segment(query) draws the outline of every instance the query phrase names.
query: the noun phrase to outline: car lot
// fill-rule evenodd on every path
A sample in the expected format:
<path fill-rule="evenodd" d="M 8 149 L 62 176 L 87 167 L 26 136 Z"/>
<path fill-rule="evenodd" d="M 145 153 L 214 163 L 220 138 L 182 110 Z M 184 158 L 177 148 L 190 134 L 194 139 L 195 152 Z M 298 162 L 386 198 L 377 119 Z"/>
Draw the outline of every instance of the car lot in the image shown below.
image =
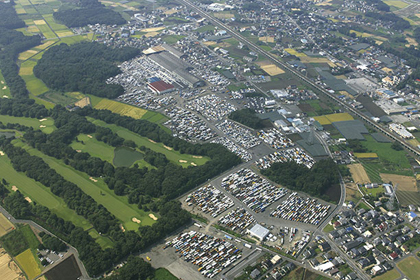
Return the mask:
<path fill-rule="evenodd" d="M 296 147 L 295 148 L 279 151 L 273 153 L 265 156 L 256 161 L 257 167 L 261 169 L 269 168 L 273 163 L 279 162 L 283 162 L 294 161 L 300 164 L 303 164 L 309 168 L 313 166 L 315 162 L 313 158 L 306 153 L 303 149 Z"/>
<path fill-rule="evenodd" d="M 176 103 L 176 99 L 172 96 L 158 96 L 155 94 L 148 91 L 143 90 L 139 89 L 134 89 L 130 92 L 122 95 L 117 98 L 117 100 L 128 104 L 144 108 L 150 110 L 158 110 L 162 108 Z"/>
<path fill-rule="evenodd" d="M 220 130 L 227 136 L 235 142 L 237 143 L 246 149 L 249 149 L 254 147 L 260 144 L 261 142 L 258 138 L 254 136 L 251 130 L 245 128 L 233 122 L 228 120 L 225 120 L 220 123 L 216 124 L 216 127 Z"/>
<path fill-rule="evenodd" d="M 273 210 L 270 214 L 270 216 L 276 217 L 297 222 L 307 223 L 317 225 L 321 222 L 324 217 L 326 217 L 330 208 L 330 205 L 324 205 L 318 202 L 314 199 L 308 197 L 304 198 L 295 192 L 291 194 L 277 206 L 276 210 Z"/>
<path fill-rule="evenodd" d="M 197 267 L 199 272 L 205 277 L 212 278 L 218 274 L 224 269 L 233 264 L 234 262 L 242 257 L 242 250 L 240 249 L 227 238 L 223 239 L 192 230 L 181 234 L 166 243 L 164 247 L 171 247 L 175 248 L 175 252 L 186 262 L 190 262 Z"/>
<path fill-rule="evenodd" d="M 282 149 L 294 147 L 296 145 L 288 138 L 283 136 L 281 132 L 277 129 L 273 128 L 266 131 L 262 130 L 258 132 L 258 135 L 260 139 L 261 139 L 271 147 L 275 149 Z"/>
<path fill-rule="evenodd" d="M 220 191 L 210 185 L 205 186 L 201 187 L 195 191 L 188 195 L 185 201 L 188 206 L 192 206 L 205 214 L 209 214 L 213 217 L 216 217 L 234 205 L 234 202 L 230 198 L 226 196 Z"/>
<path fill-rule="evenodd" d="M 241 207 L 237 207 L 224 216 L 219 219 L 218 224 L 228 228 L 241 234 L 245 234 L 246 229 L 255 223 L 256 221 L 252 215 L 243 208 Z"/>
<path fill-rule="evenodd" d="M 234 153 L 239 156 L 242 160 L 246 161 L 250 161 L 252 159 L 252 155 L 249 152 L 235 144 L 234 142 L 230 140 L 226 137 L 221 137 L 211 140 L 211 143 L 216 143 L 220 144 L 224 146 L 230 151 Z"/>
<path fill-rule="evenodd" d="M 287 190 L 283 188 L 275 186 L 249 169 L 242 169 L 226 177 L 222 181 L 221 186 L 250 208 L 257 213 L 265 211 L 267 207 L 287 194 Z"/>
<path fill-rule="evenodd" d="M 190 101 L 186 104 L 186 108 L 194 111 L 204 116 L 208 120 L 221 120 L 225 116 L 229 115 L 232 112 L 236 110 L 236 107 L 231 104 L 225 100 L 213 94 L 196 98 Z"/>
<path fill-rule="evenodd" d="M 165 114 L 171 118 L 165 123 L 172 131 L 174 136 L 191 142 L 204 141 L 208 140 L 216 136 L 216 133 L 203 121 L 196 115 L 189 111 L 176 106 L 172 106 L 172 107 L 165 109 Z"/>

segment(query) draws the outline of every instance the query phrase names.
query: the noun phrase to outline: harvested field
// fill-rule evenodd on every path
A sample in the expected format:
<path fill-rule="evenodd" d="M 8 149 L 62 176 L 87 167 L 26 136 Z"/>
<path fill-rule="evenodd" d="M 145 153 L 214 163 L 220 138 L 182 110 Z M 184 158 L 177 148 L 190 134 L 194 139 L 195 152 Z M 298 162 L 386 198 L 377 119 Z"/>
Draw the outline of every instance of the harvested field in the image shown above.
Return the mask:
<path fill-rule="evenodd" d="M 81 108 L 83 108 L 83 107 L 91 105 L 90 100 L 90 98 L 88 97 L 86 97 L 82 99 L 75 103 L 75 105 Z"/>
<path fill-rule="evenodd" d="M 274 37 L 265 36 L 263 37 L 259 37 L 259 41 L 271 43 L 274 43 Z"/>
<path fill-rule="evenodd" d="M 148 28 L 140 30 L 141 32 L 145 32 L 147 33 L 151 32 L 155 32 L 165 29 L 165 27 L 157 27 L 153 28 Z"/>
<path fill-rule="evenodd" d="M 0 279 L 5 280 L 24 280 L 26 279 L 20 269 L 7 253 L 3 248 L 0 248 Z"/>
<path fill-rule="evenodd" d="M 354 183 L 358 183 L 362 184 L 366 183 L 370 183 L 370 180 L 362 164 L 359 163 L 357 164 L 348 165 L 348 167 L 352 176 Z"/>
<path fill-rule="evenodd" d="M 34 24 L 39 25 L 44 25 L 47 23 L 43 20 L 34 20 L 34 22 L 33 20 Z"/>
<path fill-rule="evenodd" d="M 326 125 L 335 122 L 345 121 L 354 120 L 354 119 L 350 114 L 346 113 L 338 113 L 334 114 L 330 114 L 321 116 L 319 116 L 313 118 L 318 121 L 321 125 Z"/>
<path fill-rule="evenodd" d="M 397 190 L 402 191 L 414 192 L 418 192 L 418 190 L 415 178 L 410 176 L 405 176 L 392 174 L 388 174 L 380 173 L 381 179 L 385 182 L 392 182 L 394 186 L 395 185 L 398 184 Z"/>
<path fill-rule="evenodd" d="M 45 274 L 48 280 L 70 280 L 79 279 L 77 278 L 81 276 L 81 273 L 75 258 L 73 254 L 71 256 L 50 270 Z"/>
<path fill-rule="evenodd" d="M 234 17 L 234 15 L 229 13 L 214 13 L 214 17 L 215 17 L 219 19 L 229 19 Z"/>
<path fill-rule="evenodd" d="M 102 109 L 109 110 L 115 113 L 131 117 L 135 119 L 139 119 L 148 111 L 137 107 L 122 103 L 106 99 L 103 99 L 93 108 L 101 110 Z"/>
<path fill-rule="evenodd" d="M 327 58 L 321 57 L 317 57 L 301 56 L 300 59 L 302 63 L 325 63 L 329 65 L 331 67 L 336 67 L 336 65 Z"/>
<path fill-rule="evenodd" d="M 296 49 L 287 48 L 285 49 L 284 50 L 291 55 L 298 57 L 306 57 L 307 55 L 303 53 L 301 53 L 295 50 Z"/>
<path fill-rule="evenodd" d="M 262 70 L 264 70 L 268 75 L 273 76 L 274 76 L 285 73 L 286 72 L 277 66 L 273 64 L 268 64 L 270 65 L 261 66 Z"/>
<path fill-rule="evenodd" d="M 6 234 L 14 229 L 14 227 L 12 223 L 2 214 L 0 212 L 0 237 L 4 236 Z"/>
<path fill-rule="evenodd" d="M 361 193 L 359 192 L 355 183 L 347 183 L 346 186 L 346 196 L 345 200 L 348 201 L 352 201 L 355 203 L 357 203 L 362 197 Z"/>

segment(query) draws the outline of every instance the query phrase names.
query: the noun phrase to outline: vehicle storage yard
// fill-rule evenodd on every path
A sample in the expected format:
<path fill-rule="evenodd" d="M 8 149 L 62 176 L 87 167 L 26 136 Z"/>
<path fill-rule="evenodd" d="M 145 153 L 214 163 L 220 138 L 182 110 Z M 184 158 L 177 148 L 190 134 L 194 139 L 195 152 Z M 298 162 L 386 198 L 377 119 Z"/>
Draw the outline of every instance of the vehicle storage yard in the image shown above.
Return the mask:
<path fill-rule="evenodd" d="M 278 150 L 281 149 L 289 148 L 295 146 L 295 145 L 289 138 L 282 136 L 281 132 L 277 129 L 273 128 L 266 131 L 262 130 L 261 129 L 258 133 L 259 138 L 261 139 L 271 147 Z"/>
<path fill-rule="evenodd" d="M 190 206 L 197 206 L 198 210 L 204 213 L 210 214 L 213 218 L 217 216 L 234 205 L 233 201 L 211 185 L 208 185 L 201 187 L 197 190 L 189 195 L 185 201 Z"/>
<path fill-rule="evenodd" d="M 263 157 L 259 159 L 256 163 L 257 167 L 261 169 L 269 168 L 273 163 L 279 162 L 283 162 L 294 161 L 300 164 L 303 164 L 309 168 L 311 168 L 315 162 L 313 158 L 306 153 L 303 149 L 296 147 L 295 148 L 279 151 Z"/>
<path fill-rule="evenodd" d="M 280 187 L 274 186 L 265 179 L 256 174 L 252 171 L 248 169 L 242 169 L 237 172 L 230 175 L 223 179 L 221 186 L 241 201 L 246 204 L 249 208 L 257 213 L 265 211 L 267 207 L 287 194 L 287 190 Z"/>
<path fill-rule="evenodd" d="M 295 192 L 290 194 L 288 198 L 281 203 L 275 210 L 270 213 L 270 216 L 282 218 L 286 220 L 290 220 L 298 222 L 308 223 L 316 225 L 328 214 L 328 210 L 330 209 L 330 205 L 324 205 L 320 203 L 317 203 L 317 200 L 308 197 L 304 198 L 300 196 Z"/>
<path fill-rule="evenodd" d="M 224 146 L 230 151 L 241 157 L 241 159 L 245 161 L 250 161 L 252 158 L 252 156 L 249 152 L 235 144 L 233 141 L 229 140 L 229 138 L 225 137 L 221 137 L 211 140 L 211 143 L 216 143 L 220 144 Z"/>
<path fill-rule="evenodd" d="M 229 115 L 232 112 L 236 110 L 236 107 L 219 97 L 213 94 L 196 98 L 190 101 L 186 104 L 186 108 L 199 113 L 204 116 L 208 120 L 221 120 L 225 116 Z"/>
<path fill-rule="evenodd" d="M 231 211 L 226 215 L 220 218 L 218 222 L 218 224 L 228 228 L 241 234 L 245 234 L 245 230 L 256 222 L 256 221 L 253 216 L 244 209 L 240 207 L 237 207 L 237 208 Z"/>
<path fill-rule="evenodd" d="M 243 127 L 231 121 L 225 120 L 222 122 L 217 124 L 216 127 L 224 133 L 234 141 L 246 149 L 249 149 L 254 147 L 260 144 L 261 143 L 259 139 L 254 136 L 250 130 Z"/>

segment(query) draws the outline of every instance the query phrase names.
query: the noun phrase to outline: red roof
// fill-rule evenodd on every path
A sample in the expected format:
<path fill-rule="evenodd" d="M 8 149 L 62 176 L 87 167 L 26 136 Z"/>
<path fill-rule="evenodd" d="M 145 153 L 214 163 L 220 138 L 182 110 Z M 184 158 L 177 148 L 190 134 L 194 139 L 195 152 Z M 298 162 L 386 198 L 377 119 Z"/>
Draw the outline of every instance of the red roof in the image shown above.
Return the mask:
<path fill-rule="evenodd" d="M 154 90 L 161 92 L 174 88 L 174 86 L 163 81 L 155 81 L 157 82 L 150 83 L 149 86 L 150 87 Z"/>

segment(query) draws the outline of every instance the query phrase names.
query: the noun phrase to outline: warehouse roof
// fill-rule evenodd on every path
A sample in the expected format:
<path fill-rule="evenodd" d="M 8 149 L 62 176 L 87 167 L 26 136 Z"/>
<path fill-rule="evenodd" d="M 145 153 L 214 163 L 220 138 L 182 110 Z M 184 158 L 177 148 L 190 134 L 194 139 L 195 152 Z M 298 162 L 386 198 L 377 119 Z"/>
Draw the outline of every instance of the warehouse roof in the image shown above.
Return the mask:
<path fill-rule="evenodd" d="M 249 232 L 251 235 L 256 237 L 262 240 L 269 234 L 269 230 L 262 226 L 258 224 L 256 224 L 256 225 L 252 227 L 249 231 Z"/>
<path fill-rule="evenodd" d="M 155 90 L 159 92 L 161 92 L 174 88 L 174 86 L 163 81 L 157 81 L 149 84 L 150 87 Z"/>

